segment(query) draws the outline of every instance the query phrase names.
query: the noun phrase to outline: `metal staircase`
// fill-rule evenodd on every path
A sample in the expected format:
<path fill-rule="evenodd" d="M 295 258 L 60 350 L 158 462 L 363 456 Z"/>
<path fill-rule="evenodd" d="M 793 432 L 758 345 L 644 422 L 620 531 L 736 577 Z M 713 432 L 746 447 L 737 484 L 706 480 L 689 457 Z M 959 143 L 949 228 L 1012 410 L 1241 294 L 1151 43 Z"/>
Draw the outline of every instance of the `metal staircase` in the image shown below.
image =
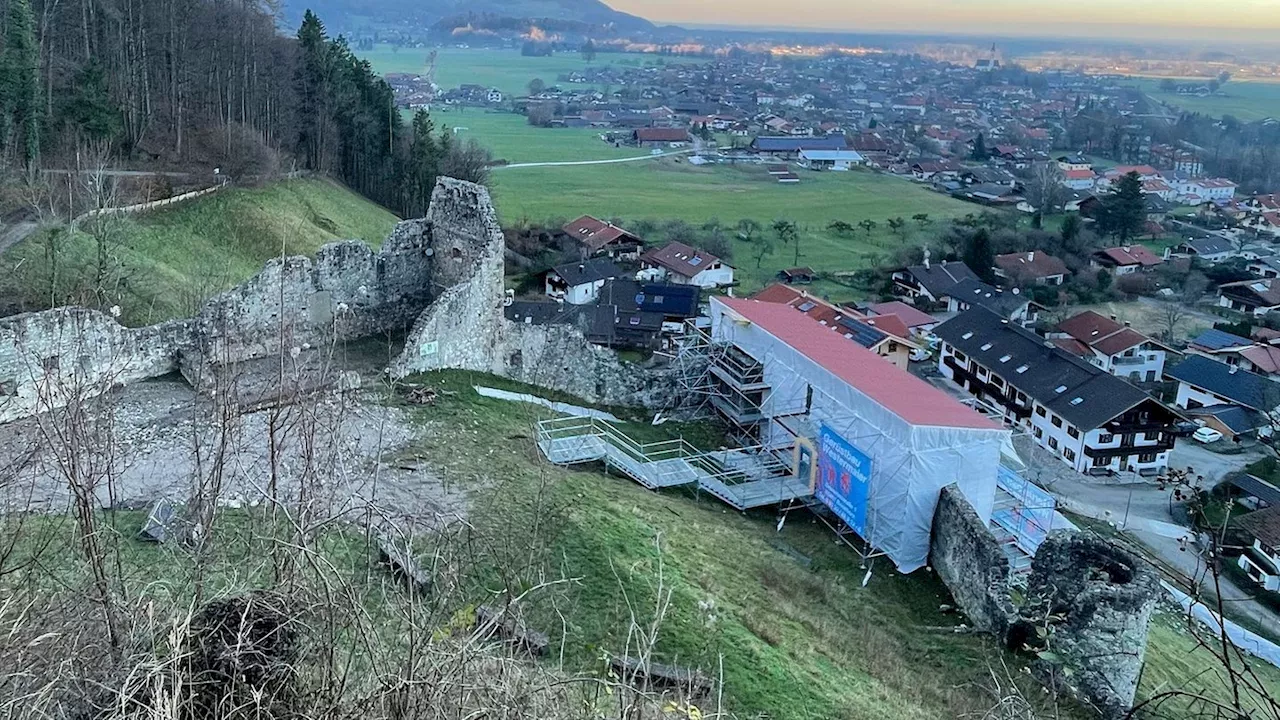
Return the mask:
<path fill-rule="evenodd" d="M 795 477 L 790 466 L 770 450 L 761 447 L 703 452 L 681 439 L 642 444 L 629 437 L 609 422 L 594 418 L 565 417 L 541 421 L 538 426 L 537 445 L 548 462 L 564 466 L 598 462 L 625 475 L 649 490 L 693 484 L 738 510 L 778 504 L 811 496 L 812 492 L 808 484 Z"/>

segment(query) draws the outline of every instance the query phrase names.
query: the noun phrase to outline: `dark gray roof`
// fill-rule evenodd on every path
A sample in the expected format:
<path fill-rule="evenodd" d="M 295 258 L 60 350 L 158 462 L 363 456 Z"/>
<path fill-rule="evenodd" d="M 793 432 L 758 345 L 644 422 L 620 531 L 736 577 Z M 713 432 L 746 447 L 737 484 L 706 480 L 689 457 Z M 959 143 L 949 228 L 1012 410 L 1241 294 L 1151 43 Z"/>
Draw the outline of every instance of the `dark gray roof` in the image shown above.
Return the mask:
<path fill-rule="evenodd" d="M 607 282 L 600 292 L 599 305 L 613 304 L 624 310 L 657 313 L 669 318 L 692 318 L 698 315 L 701 296 L 701 290 L 698 286 L 666 283 L 639 283 L 634 281 L 617 279 Z"/>
<path fill-rule="evenodd" d="M 569 263 L 553 268 L 553 272 L 560 276 L 570 286 L 575 286 L 621 276 L 626 274 L 607 258 L 594 258 L 577 263 Z"/>
<path fill-rule="evenodd" d="M 1242 347 L 1254 345 L 1253 341 L 1227 332 L 1215 329 L 1208 329 L 1192 340 L 1191 344 L 1211 351 L 1215 351 L 1233 347 Z"/>
<path fill-rule="evenodd" d="M 1230 483 L 1249 495 L 1257 498 L 1273 506 L 1280 506 L 1280 488 L 1266 481 L 1249 474 L 1241 474 L 1231 479 Z"/>
<path fill-rule="evenodd" d="M 505 318 L 514 322 L 541 325 L 560 323 L 573 323 L 583 307 L 564 303 L 542 301 L 515 301 L 504 309 Z"/>
<path fill-rule="evenodd" d="M 884 340 L 889 335 L 872 326 L 854 319 L 843 316 L 835 322 L 840 326 L 841 332 L 865 348 L 872 348 Z"/>
<path fill-rule="evenodd" d="M 1144 402 L 1157 402 L 1145 392 L 1085 361 L 1060 350 L 1051 342 L 983 308 L 973 308 L 938 326 L 934 331 L 937 336 L 1001 377 L 1005 381 L 1078 428 L 1085 431 L 1098 428 Z"/>
<path fill-rule="evenodd" d="M 962 262 L 943 262 L 927 266 L 921 265 L 909 267 L 908 271 L 922 287 L 935 297 L 940 297 L 947 294 L 957 283 L 966 280 L 978 280 L 976 273 Z"/>
<path fill-rule="evenodd" d="M 1195 417 L 1213 416 L 1235 434 L 1243 434 L 1251 432 L 1266 423 L 1261 413 L 1237 405 L 1224 404 L 1212 406 L 1203 407 L 1188 411 L 1188 415 Z"/>
<path fill-rule="evenodd" d="M 1007 319 L 1029 301 L 1029 297 L 1019 292 L 1005 291 L 975 279 L 962 280 L 944 294 L 970 305 L 985 308 Z"/>
<path fill-rule="evenodd" d="M 1229 400 L 1245 407 L 1268 413 L 1280 404 L 1280 384 L 1261 376 L 1200 355 L 1191 355 L 1165 373 L 1170 378 L 1184 382 Z"/>
<path fill-rule="evenodd" d="M 1234 248 L 1229 240 L 1215 236 L 1204 237 L 1188 240 L 1182 244 L 1192 248 L 1198 255 L 1212 255 L 1231 252 Z"/>

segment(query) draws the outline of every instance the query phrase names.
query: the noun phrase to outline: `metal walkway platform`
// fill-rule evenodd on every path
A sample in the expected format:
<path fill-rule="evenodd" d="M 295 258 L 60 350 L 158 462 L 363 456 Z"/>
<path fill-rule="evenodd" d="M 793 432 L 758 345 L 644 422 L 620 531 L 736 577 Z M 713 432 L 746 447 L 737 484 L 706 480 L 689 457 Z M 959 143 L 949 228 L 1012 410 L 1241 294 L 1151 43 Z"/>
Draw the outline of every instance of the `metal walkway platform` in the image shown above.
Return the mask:
<path fill-rule="evenodd" d="M 763 448 L 748 448 L 708 452 L 700 451 L 680 439 L 647 444 L 638 443 L 607 422 L 596 418 L 566 417 L 539 422 L 537 444 L 544 457 L 553 464 L 568 465 L 598 462 L 627 476 L 648 489 L 694 485 L 739 510 L 779 504 L 811 496 L 812 492 L 808 484 L 794 477 L 789 466 Z"/>

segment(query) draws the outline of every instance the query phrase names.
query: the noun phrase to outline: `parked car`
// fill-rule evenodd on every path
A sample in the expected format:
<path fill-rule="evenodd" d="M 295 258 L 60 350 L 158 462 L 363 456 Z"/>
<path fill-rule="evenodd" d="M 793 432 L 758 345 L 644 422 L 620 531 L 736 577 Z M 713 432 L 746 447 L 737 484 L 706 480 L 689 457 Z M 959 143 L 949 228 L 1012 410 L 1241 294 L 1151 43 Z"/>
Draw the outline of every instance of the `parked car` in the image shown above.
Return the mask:
<path fill-rule="evenodd" d="M 924 348 L 918 348 L 913 350 L 912 350 L 909 357 L 911 362 L 923 362 L 929 360 L 932 355 L 931 350 Z"/>
<path fill-rule="evenodd" d="M 1210 427 L 1201 427 L 1192 434 L 1193 439 L 1199 442 L 1207 444 L 1223 440 L 1224 434 Z"/>

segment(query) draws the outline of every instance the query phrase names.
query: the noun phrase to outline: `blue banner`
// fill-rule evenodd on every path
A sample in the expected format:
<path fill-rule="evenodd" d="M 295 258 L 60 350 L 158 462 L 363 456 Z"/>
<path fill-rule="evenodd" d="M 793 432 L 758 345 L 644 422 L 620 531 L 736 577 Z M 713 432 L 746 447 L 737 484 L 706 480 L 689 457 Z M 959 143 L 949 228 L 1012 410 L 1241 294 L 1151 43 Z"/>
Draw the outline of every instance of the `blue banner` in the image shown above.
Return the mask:
<path fill-rule="evenodd" d="M 867 455 L 823 424 L 820 430 L 818 449 L 818 472 L 816 497 L 862 537 L 866 537 L 865 528 L 870 479 L 872 470 L 872 461 Z"/>

